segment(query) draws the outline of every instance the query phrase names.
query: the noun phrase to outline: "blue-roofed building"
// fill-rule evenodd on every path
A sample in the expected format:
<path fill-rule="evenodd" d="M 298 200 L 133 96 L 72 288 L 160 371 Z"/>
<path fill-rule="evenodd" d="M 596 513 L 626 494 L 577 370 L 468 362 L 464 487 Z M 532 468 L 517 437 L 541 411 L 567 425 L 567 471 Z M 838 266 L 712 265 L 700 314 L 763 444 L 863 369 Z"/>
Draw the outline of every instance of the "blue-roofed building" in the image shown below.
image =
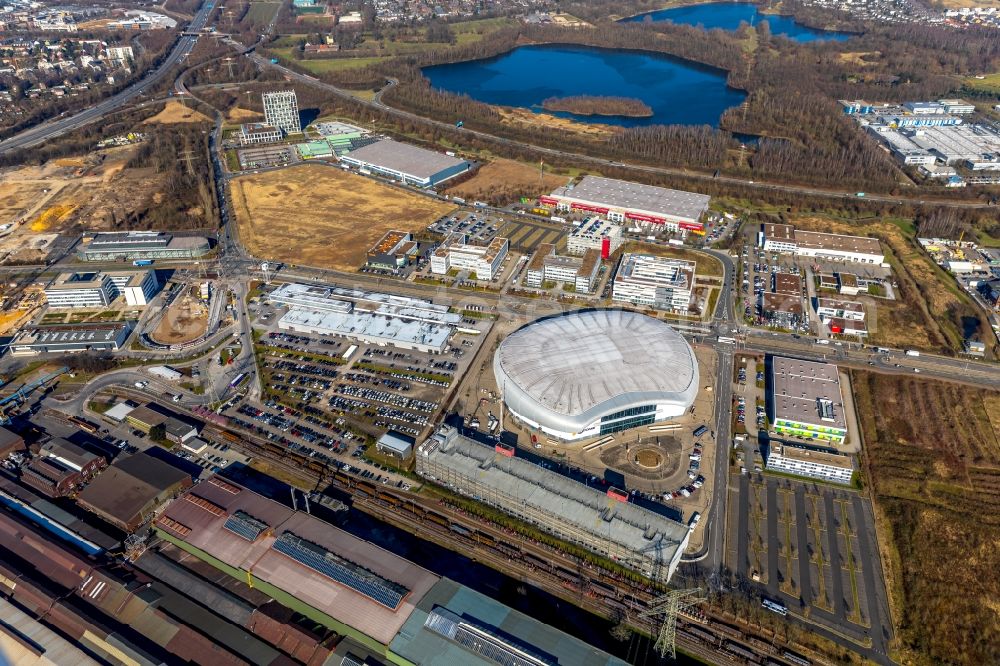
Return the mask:
<path fill-rule="evenodd" d="M 389 646 L 389 658 L 398 663 L 410 663 L 422 666 L 467 666 L 509 664 L 520 666 L 625 666 L 626 662 L 557 629 L 545 624 L 454 581 L 444 578 L 434 585 L 421 600 Z"/>

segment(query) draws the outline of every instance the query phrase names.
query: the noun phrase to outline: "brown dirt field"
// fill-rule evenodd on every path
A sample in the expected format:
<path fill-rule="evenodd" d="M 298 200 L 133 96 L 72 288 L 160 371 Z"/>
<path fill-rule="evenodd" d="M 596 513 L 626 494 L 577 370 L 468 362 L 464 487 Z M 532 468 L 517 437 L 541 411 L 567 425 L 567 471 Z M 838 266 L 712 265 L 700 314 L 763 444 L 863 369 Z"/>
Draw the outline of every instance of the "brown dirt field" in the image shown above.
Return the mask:
<path fill-rule="evenodd" d="M 501 117 L 501 122 L 512 125 L 528 125 L 536 128 L 541 125 L 564 131 L 595 136 L 605 137 L 617 131 L 611 125 L 595 124 L 590 124 L 560 117 L 545 113 L 535 113 L 527 109 L 517 108 L 498 107 L 497 110 Z"/>
<path fill-rule="evenodd" d="M 207 329 L 208 319 L 208 310 L 204 303 L 198 297 L 186 294 L 177 298 L 170 306 L 160 321 L 156 329 L 151 336 L 155 341 L 164 344 L 178 344 L 197 339 L 204 334 Z"/>
<path fill-rule="evenodd" d="M 302 264 L 353 272 L 364 263 L 367 250 L 388 230 L 420 231 L 433 221 L 453 210 L 454 206 L 334 168 L 317 165 L 301 165 L 296 167 L 236 178 L 232 182 L 233 201 L 241 239 L 253 255 L 293 264 Z"/>
<path fill-rule="evenodd" d="M 189 108 L 180 102 L 173 100 L 166 103 L 162 111 L 144 121 L 144 124 L 167 124 L 190 123 L 211 122 L 211 119 L 198 111 Z"/>
<path fill-rule="evenodd" d="M 261 119 L 263 115 L 256 112 L 238 107 L 232 107 L 227 114 L 227 120 L 243 123 L 257 119 Z"/>
<path fill-rule="evenodd" d="M 899 663 L 924 665 L 1000 663 L 1000 581 L 995 574 L 1000 567 L 1000 484 L 1000 394 L 976 388 L 903 376 L 854 371 L 851 376 L 865 442 L 863 450 L 864 476 L 876 502 L 880 542 L 895 619 L 899 625 Z"/>
<path fill-rule="evenodd" d="M 530 165 L 506 159 L 497 159 L 480 168 L 476 175 L 470 179 L 446 190 L 447 194 L 471 200 L 482 200 L 488 198 L 500 191 L 509 193 L 507 199 L 513 199 L 520 196 L 535 197 L 549 192 L 567 183 L 568 177 L 545 173 L 540 180 L 538 165 Z"/>
<path fill-rule="evenodd" d="M 43 190 L 47 188 L 45 183 L 35 181 L 31 182 L 19 182 L 3 179 L 0 183 L 0 224 L 10 223 L 27 213 L 43 196 Z"/>
<path fill-rule="evenodd" d="M 806 230 L 874 236 L 881 240 L 899 286 L 895 301 L 864 299 L 877 305 L 876 317 L 869 323 L 870 343 L 900 348 L 915 348 L 938 351 L 961 348 L 961 335 L 957 319 L 961 316 L 980 316 L 978 310 L 957 295 L 957 287 L 898 226 L 886 221 L 854 223 L 815 217 L 804 217 L 790 220 L 795 226 Z"/>
<path fill-rule="evenodd" d="M 868 60 L 868 58 L 880 57 L 881 53 L 877 51 L 872 51 L 870 52 L 848 52 L 842 53 L 837 56 L 840 61 L 846 64 L 852 64 L 858 66 L 869 66 L 873 63 Z"/>

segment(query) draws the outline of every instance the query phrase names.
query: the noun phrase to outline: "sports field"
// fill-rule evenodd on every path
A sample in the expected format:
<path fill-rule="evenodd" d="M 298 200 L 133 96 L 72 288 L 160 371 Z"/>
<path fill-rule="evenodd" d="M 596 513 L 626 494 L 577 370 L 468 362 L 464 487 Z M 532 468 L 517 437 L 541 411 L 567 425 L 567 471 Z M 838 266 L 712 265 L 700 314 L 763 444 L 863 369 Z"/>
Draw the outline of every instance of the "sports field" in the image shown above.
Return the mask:
<path fill-rule="evenodd" d="M 241 240 L 254 256 L 289 263 L 352 271 L 364 264 L 367 250 L 388 230 L 419 231 L 438 218 L 453 210 L 454 206 L 332 167 L 306 164 L 280 170 L 239 177 L 232 181 L 233 201 Z"/>

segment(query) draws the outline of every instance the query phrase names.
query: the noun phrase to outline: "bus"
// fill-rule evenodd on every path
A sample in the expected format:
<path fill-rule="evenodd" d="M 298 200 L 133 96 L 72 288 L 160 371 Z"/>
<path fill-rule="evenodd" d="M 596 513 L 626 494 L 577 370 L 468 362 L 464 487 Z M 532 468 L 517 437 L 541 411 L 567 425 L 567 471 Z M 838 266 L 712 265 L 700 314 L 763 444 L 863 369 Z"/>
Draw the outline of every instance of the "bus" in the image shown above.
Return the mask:
<path fill-rule="evenodd" d="M 718 341 L 719 343 L 730 344 L 735 344 L 736 341 L 735 338 L 729 337 L 720 336 L 718 337 Z"/>
<path fill-rule="evenodd" d="M 236 376 L 229 386 L 231 388 L 235 388 L 241 384 L 248 376 L 248 373 L 244 372 Z"/>
<path fill-rule="evenodd" d="M 787 608 L 783 605 L 769 599 L 762 599 L 762 607 L 766 609 L 779 615 L 783 616 L 787 615 Z"/>

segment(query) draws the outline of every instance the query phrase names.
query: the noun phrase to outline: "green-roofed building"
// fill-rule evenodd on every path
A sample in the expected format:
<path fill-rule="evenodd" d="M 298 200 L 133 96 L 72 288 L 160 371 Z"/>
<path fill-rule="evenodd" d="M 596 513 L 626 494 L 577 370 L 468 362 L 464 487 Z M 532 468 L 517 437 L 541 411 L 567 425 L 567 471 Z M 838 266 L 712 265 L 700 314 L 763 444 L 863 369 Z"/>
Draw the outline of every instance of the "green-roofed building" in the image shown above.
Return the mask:
<path fill-rule="evenodd" d="M 298 151 L 302 159 L 313 159 L 333 156 L 334 152 L 329 142 L 325 140 L 317 140 L 305 143 L 297 144 Z"/>
<path fill-rule="evenodd" d="M 422 598 L 389 646 L 388 659 L 394 663 L 403 665 L 418 664 L 422 666 L 494 666 L 498 663 L 541 664 L 563 664 L 577 666 L 626 666 L 626 662 L 447 578 L 442 578 Z"/>

